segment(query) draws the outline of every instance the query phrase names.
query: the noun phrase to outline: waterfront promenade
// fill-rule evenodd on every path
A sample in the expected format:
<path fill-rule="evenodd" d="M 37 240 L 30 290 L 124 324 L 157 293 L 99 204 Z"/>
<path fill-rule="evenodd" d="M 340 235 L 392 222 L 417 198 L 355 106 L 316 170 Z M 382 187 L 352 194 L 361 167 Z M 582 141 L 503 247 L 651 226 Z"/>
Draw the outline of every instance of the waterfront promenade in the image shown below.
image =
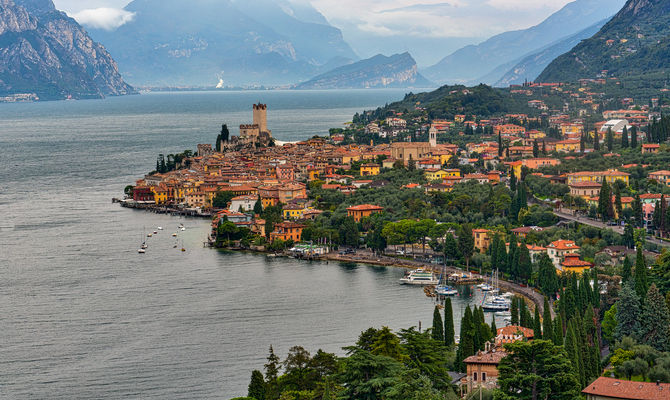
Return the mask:
<path fill-rule="evenodd" d="M 334 252 L 329 253 L 324 256 L 325 259 L 333 261 L 358 263 L 398 267 L 403 268 L 429 268 L 435 272 L 440 273 L 444 267 L 447 274 L 462 274 L 464 271 L 449 265 L 445 267 L 441 265 L 374 254 L 371 250 L 358 250 L 350 254 L 341 254 Z M 544 310 L 544 295 L 529 287 L 506 281 L 500 279 L 499 284 L 501 289 L 513 292 L 531 301 L 536 306 L 542 314 Z M 486 277 L 476 273 L 472 273 L 473 278 L 482 280 Z M 551 309 L 552 318 L 556 313 Z"/>

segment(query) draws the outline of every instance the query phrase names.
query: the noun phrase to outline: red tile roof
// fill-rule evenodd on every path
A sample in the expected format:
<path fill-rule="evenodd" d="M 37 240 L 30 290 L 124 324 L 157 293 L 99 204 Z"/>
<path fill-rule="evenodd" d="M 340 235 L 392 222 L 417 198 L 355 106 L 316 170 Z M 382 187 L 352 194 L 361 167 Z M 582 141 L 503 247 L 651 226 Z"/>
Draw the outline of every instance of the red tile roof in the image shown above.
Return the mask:
<path fill-rule="evenodd" d="M 501 359 L 505 357 L 508 354 L 503 351 L 497 350 L 499 351 L 493 351 L 486 353 L 480 352 L 463 360 L 464 363 L 469 364 L 491 364 L 498 365 Z"/>
<path fill-rule="evenodd" d="M 670 384 L 664 383 L 659 384 L 653 383 L 628 381 L 605 377 L 600 377 L 584 389 L 582 393 L 609 398 L 620 399 L 643 400 L 666 400 L 670 398 Z"/>

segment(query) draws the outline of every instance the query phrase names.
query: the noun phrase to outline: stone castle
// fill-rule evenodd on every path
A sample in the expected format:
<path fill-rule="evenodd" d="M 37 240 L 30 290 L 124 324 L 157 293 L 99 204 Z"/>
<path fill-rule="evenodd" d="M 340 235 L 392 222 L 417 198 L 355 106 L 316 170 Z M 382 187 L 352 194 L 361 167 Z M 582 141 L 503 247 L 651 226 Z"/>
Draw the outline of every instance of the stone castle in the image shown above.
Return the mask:
<path fill-rule="evenodd" d="M 271 131 L 267 127 L 267 104 L 253 104 L 253 124 L 242 124 L 239 128 L 239 142 L 242 144 L 249 144 L 257 146 L 268 146 L 273 140 Z"/>

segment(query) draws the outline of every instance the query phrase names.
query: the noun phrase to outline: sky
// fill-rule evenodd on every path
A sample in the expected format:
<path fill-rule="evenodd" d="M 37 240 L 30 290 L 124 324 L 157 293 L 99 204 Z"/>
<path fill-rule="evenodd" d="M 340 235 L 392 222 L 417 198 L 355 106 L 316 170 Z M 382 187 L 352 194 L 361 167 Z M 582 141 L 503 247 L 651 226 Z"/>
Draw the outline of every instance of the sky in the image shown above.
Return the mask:
<path fill-rule="evenodd" d="M 572 0 L 288 0 L 298 2 L 309 2 L 323 14 L 331 24 L 341 29 L 345 38 L 361 57 L 369 57 L 380 52 L 386 54 L 410 51 L 420 64 L 427 65 L 436 62 L 445 55 L 465 45 L 478 43 L 493 35 L 506 31 L 526 28 L 537 24 Z M 129 0 L 54 0 L 56 7 L 67 12 L 82 24 L 99 28 L 112 29 L 132 19 L 132 14 L 122 10 Z"/>

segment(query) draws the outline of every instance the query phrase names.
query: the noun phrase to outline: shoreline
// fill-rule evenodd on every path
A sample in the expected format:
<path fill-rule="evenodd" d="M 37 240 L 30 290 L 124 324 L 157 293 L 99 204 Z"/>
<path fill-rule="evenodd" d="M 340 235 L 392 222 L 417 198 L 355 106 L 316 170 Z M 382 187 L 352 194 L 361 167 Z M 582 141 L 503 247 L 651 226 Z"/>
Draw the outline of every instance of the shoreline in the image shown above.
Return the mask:
<path fill-rule="evenodd" d="M 356 253 L 352 255 L 341 255 L 336 252 L 333 252 L 311 258 L 291 257 L 282 254 L 278 255 L 271 252 L 252 249 L 218 248 L 211 246 L 217 250 L 223 250 L 231 252 L 243 252 L 260 255 L 279 257 L 294 258 L 299 261 L 331 261 L 345 263 L 353 263 L 363 265 L 411 269 L 422 268 L 427 268 L 438 274 L 443 267 L 448 274 L 457 273 L 463 273 L 464 271 L 452 266 L 443 266 L 435 264 L 430 264 L 418 261 L 398 259 L 393 257 L 383 256 L 376 256 L 372 253 L 362 250 L 362 254 Z M 533 288 L 502 280 L 498 282 L 501 289 L 504 289 L 513 293 L 539 309 L 541 315 L 544 310 L 544 295 L 535 291 Z M 473 272 L 471 274 L 473 278 L 479 281 L 485 280 L 485 277 Z M 552 317 L 555 317 L 555 312 L 550 303 L 550 310 Z M 531 307 L 531 312 L 535 309 Z"/>

